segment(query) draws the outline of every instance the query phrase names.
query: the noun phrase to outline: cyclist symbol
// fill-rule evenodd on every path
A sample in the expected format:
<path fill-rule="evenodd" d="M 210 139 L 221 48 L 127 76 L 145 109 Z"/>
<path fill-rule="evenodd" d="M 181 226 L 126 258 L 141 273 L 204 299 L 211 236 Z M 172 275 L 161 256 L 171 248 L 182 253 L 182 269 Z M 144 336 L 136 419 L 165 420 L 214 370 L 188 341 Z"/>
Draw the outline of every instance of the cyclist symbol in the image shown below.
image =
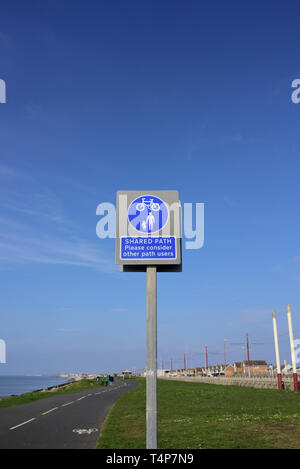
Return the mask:
<path fill-rule="evenodd" d="M 137 204 L 136 206 L 137 210 L 141 212 L 147 208 L 149 208 L 154 211 L 159 211 L 160 208 L 159 203 L 153 202 L 153 198 L 147 201 L 145 201 L 145 198 L 147 197 L 142 197 L 142 202 L 138 203 Z"/>
<path fill-rule="evenodd" d="M 168 220 L 169 213 L 166 204 L 162 200 L 157 197 L 150 195 L 145 195 L 134 200 L 129 207 L 128 212 L 128 218 L 130 223 L 136 230 L 141 232 L 150 234 L 158 231 L 164 227 Z"/>

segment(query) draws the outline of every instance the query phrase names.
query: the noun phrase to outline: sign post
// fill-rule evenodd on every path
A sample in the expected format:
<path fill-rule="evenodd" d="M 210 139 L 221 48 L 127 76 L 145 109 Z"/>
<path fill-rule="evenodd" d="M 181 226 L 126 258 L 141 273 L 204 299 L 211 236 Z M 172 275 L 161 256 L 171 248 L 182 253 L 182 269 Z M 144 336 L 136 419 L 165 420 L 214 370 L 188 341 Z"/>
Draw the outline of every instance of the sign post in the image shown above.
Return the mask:
<path fill-rule="evenodd" d="M 116 262 L 119 266 L 120 271 L 127 272 L 146 272 L 147 282 L 147 332 L 146 355 L 146 445 L 147 449 L 157 449 L 157 272 L 181 272 L 181 209 L 177 191 L 118 191 L 117 196 L 116 250 Z"/>
<path fill-rule="evenodd" d="M 157 449 L 157 274 L 155 266 L 147 266 L 147 335 L 146 354 L 147 358 L 146 391 L 146 449 Z"/>

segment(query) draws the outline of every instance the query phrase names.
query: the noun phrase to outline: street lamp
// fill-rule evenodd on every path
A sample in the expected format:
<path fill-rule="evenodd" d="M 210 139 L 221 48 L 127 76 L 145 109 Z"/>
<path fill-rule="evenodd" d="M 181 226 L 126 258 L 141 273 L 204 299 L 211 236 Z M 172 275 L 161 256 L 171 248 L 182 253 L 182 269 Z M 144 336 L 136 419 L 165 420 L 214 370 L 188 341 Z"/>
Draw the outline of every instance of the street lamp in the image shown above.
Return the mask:
<path fill-rule="evenodd" d="M 224 339 L 224 377 L 226 374 L 226 341 L 229 339 Z"/>

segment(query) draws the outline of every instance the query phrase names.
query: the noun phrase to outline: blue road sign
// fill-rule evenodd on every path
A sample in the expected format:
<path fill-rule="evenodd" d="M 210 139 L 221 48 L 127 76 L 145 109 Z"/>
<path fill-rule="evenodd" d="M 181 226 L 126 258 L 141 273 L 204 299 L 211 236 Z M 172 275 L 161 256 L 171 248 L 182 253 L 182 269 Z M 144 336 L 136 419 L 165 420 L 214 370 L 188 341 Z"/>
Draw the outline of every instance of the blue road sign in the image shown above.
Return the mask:
<path fill-rule="evenodd" d="M 141 259 L 145 260 L 150 259 L 177 259 L 176 248 L 176 237 L 171 236 L 169 237 L 122 237 L 120 240 L 121 245 L 120 254 L 120 258 L 123 260 L 136 260 Z"/>
<path fill-rule="evenodd" d="M 145 234 L 149 234 L 154 233 L 160 230 L 167 224 L 169 216 L 169 211 L 167 205 L 159 198 L 155 196 L 146 194 L 134 200 L 130 205 L 128 209 L 128 219 L 133 228 L 140 232 Z"/>
<path fill-rule="evenodd" d="M 174 190 L 149 190 L 144 191 L 140 190 L 129 191 L 120 189 L 117 193 L 116 234 L 116 262 L 120 267 L 120 271 L 145 271 L 149 265 L 156 266 L 158 272 L 181 272 L 181 210 L 178 191 Z"/>

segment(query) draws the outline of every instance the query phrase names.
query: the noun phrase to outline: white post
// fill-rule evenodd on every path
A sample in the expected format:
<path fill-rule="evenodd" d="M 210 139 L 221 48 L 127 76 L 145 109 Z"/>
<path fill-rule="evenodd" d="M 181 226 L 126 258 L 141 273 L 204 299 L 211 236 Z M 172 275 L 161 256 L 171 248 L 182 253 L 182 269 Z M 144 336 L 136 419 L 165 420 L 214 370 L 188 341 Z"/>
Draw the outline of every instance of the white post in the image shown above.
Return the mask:
<path fill-rule="evenodd" d="M 298 378 L 296 370 L 296 362 L 295 357 L 294 346 L 293 333 L 292 326 L 291 313 L 290 306 L 288 303 L 287 308 L 287 315 L 288 319 L 289 335 L 290 341 L 291 355 L 293 371 L 294 389 L 296 391 L 298 391 Z"/>
<path fill-rule="evenodd" d="M 275 311 L 272 312 L 273 320 L 274 342 L 275 346 L 276 361 L 277 369 L 278 389 L 282 389 L 282 383 L 281 370 L 279 353 L 278 340 L 277 328 L 276 315 Z"/>

